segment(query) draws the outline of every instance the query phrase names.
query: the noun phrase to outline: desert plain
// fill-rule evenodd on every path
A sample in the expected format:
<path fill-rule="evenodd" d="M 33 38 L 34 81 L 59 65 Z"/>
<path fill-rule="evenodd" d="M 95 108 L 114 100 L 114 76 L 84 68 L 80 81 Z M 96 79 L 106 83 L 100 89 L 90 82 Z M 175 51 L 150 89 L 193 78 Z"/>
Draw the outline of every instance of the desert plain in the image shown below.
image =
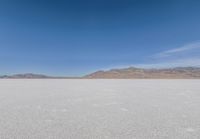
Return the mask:
<path fill-rule="evenodd" d="M 200 139 L 200 80 L 188 79 L 189 80 L 179 79 L 136 79 L 132 80 L 102 79 L 0 79 L 0 139 Z"/>

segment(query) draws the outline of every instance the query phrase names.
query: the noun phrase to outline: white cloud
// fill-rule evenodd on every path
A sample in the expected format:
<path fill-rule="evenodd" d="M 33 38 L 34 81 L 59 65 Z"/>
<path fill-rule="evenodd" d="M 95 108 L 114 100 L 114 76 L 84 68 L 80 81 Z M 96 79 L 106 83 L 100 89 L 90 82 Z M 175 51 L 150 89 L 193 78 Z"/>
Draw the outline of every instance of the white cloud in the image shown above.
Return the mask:
<path fill-rule="evenodd" d="M 179 47 L 172 49 L 161 52 L 154 55 L 155 58 L 169 57 L 172 56 L 177 55 L 177 54 L 193 50 L 200 49 L 200 42 L 198 41 L 199 42 L 195 42 L 187 44 L 181 47 Z"/>
<path fill-rule="evenodd" d="M 200 41 L 195 42 L 186 44 L 181 47 L 179 47 L 161 52 L 154 55 L 153 57 L 153 61 L 150 63 L 138 64 L 134 66 L 145 68 L 161 68 L 178 67 L 187 67 L 189 66 L 200 67 Z"/>
<path fill-rule="evenodd" d="M 166 61 L 164 61 L 156 63 L 140 64 L 133 65 L 136 67 L 147 68 L 163 68 L 178 67 L 200 67 L 200 58 L 184 58 L 186 59 L 181 59 Z"/>
<path fill-rule="evenodd" d="M 164 68 L 183 67 L 200 67 L 200 40 L 199 42 L 195 42 L 184 45 L 181 47 L 179 47 L 161 52 L 156 54 L 149 58 L 149 56 L 146 62 L 137 64 L 131 64 L 117 65 L 105 68 L 103 69 L 106 70 L 107 70 L 115 68 L 120 68 L 134 67 L 143 68 Z"/>

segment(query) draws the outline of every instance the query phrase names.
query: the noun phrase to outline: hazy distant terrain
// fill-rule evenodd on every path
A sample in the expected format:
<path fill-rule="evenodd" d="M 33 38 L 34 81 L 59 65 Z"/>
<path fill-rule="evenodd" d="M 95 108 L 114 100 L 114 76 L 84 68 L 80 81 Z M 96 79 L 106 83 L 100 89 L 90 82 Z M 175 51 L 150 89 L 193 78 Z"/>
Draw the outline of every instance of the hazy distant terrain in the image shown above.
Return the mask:
<path fill-rule="evenodd" d="M 0 76 L 0 79 L 200 79 L 200 67 L 178 67 L 174 68 L 158 69 L 146 69 L 131 67 L 127 68 L 121 69 L 113 69 L 106 71 L 99 71 L 82 76 L 77 77 L 61 76 L 60 77 L 44 75 L 40 74 L 27 73 L 23 74 L 7 75 Z"/>
<path fill-rule="evenodd" d="M 0 76 L 0 78 L 7 79 L 16 79 L 21 78 L 19 79 L 24 78 L 28 79 L 39 78 L 52 78 L 50 76 L 39 74 L 27 73 L 25 74 L 21 74 L 7 75 Z"/>
<path fill-rule="evenodd" d="M 4 75 L 0 76 L 0 79 L 76 79 L 79 77 L 72 77 L 58 76 L 52 76 L 40 74 L 26 73 L 24 74 L 20 74 L 8 75 Z"/>
<path fill-rule="evenodd" d="M 200 137 L 200 80 L 56 80 L 52 80 L 48 79 L 44 80 L 12 80 L 10 79 L 6 80 L 2 79 L 0 82 L 0 138 L 3 139 L 199 139 Z"/>
<path fill-rule="evenodd" d="M 106 71 L 98 71 L 85 76 L 85 78 L 96 78 L 115 79 L 152 79 L 156 78 L 161 79 L 186 79 L 190 78 L 195 79 L 200 79 L 200 68 L 198 67 L 179 67 L 175 68 L 157 69 L 146 69 L 130 67 L 131 68 L 117 69 L 113 69 Z"/>

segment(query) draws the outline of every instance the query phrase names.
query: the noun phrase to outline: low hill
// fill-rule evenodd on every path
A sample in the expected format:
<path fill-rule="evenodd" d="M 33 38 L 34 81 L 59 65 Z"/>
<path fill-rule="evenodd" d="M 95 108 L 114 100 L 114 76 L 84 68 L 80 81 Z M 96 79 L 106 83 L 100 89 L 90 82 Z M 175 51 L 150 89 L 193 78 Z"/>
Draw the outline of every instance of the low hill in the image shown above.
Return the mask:
<path fill-rule="evenodd" d="M 40 74 L 26 73 L 24 74 L 20 74 L 8 75 L 4 75 L 0 76 L 0 79 L 77 79 L 81 77 L 72 77 L 58 76 L 51 76 Z"/>
<path fill-rule="evenodd" d="M 25 74 L 21 74 L 7 75 L 0 76 L 0 78 L 11 79 L 16 79 L 20 78 L 25 79 L 31 79 L 38 78 L 36 79 L 41 78 L 52 78 L 49 76 L 44 75 L 40 74 L 37 74 L 27 73 Z"/>
<path fill-rule="evenodd" d="M 95 79 L 155 79 L 177 79 L 200 79 L 200 68 L 198 67 L 180 67 L 174 68 L 156 69 L 145 69 L 141 68 L 129 67 L 130 68 L 118 69 L 113 69 L 106 71 L 98 71 L 85 76 L 84 77 L 84 78 Z"/>

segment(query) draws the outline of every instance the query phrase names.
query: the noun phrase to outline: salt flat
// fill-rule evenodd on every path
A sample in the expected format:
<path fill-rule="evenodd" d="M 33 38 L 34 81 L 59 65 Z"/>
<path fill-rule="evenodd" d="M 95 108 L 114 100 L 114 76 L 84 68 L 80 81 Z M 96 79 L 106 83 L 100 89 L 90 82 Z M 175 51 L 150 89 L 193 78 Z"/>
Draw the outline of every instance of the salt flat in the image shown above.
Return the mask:
<path fill-rule="evenodd" d="M 0 139 L 200 139 L 200 80 L 64 80 L 50 79 L 40 80 L 36 79 L 32 80 L 0 80 Z"/>

